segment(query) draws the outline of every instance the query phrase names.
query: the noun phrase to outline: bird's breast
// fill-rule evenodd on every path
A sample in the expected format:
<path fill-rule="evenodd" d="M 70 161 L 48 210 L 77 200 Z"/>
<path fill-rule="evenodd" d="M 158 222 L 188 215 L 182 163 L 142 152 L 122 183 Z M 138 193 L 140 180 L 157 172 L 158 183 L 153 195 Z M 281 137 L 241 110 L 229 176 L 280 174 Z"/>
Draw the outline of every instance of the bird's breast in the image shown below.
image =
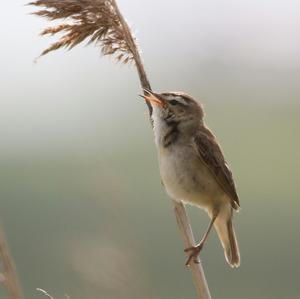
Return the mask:
<path fill-rule="evenodd" d="M 204 207 L 211 204 L 212 201 L 221 191 L 219 187 L 211 173 L 195 152 L 192 146 L 176 144 L 178 145 L 167 149 L 160 148 L 159 152 L 160 168 L 161 177 L 167 192 L 174 200 L 181 200 Z"/>

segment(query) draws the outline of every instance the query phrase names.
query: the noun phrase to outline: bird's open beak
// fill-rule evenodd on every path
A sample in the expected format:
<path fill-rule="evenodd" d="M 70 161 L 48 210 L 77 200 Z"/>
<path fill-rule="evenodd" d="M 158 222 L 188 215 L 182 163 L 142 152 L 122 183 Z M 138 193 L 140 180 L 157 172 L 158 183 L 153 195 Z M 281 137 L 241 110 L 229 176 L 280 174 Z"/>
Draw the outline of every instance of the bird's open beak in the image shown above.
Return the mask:
<path fill-rule="evenodd" d="M 158 106 L 164 108 L 167 106 L 167 103 L 165 99 L 164 99 L 158 94 L 149 90 L 145 89 L 144 88 L 145 95 L 139 95 L 143 98 L 150 103 Z"/>

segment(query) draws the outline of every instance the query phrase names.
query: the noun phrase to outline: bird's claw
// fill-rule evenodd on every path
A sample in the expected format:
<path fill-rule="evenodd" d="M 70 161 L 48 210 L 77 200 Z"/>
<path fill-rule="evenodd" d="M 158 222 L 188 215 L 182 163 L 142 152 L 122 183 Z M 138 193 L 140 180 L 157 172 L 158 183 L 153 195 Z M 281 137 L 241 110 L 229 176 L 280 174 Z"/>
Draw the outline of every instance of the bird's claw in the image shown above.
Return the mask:
<path fill-rule="evenodd" d="M 198 258 L 199 255 L 203 247 L 203 243 L 200 242 L 198 245 L 190 247 L 185 249 L 184 252 L 188 253 L 189 255 L 185 263 L 186 266 L 190 266 L 192 259 L 194 263 L 198 263 L 200 262 Z"/>

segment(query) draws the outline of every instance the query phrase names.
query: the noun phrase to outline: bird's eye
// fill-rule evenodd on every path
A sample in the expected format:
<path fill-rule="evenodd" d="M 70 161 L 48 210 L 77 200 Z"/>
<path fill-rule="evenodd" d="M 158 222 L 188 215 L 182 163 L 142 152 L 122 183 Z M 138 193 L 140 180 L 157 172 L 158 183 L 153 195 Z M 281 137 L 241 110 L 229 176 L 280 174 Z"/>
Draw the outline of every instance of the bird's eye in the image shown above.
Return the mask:
<path fill-rule="evenodd" d="M 172 105 L 177 105 L 178 103 L 179 102 L 175 100 L 171 100 L 168 102 Z"/>

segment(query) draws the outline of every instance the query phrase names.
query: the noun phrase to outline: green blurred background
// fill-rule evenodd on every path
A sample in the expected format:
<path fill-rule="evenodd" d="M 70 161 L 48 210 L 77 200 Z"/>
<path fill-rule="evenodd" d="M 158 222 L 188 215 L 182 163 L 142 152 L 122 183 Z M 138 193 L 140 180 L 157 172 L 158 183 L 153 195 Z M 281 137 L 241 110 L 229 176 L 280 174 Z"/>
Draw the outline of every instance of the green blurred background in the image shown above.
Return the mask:
<path fill-rule="evenodd" d="M 33 60 L 53 40 L 38 38 L 38 32 L 48 23 L 27 14 L 32 10 L 24 5 L 25 1 L 2 2 L 0 25 L 1 45 L 0 174 L 1 199 L 0 215 L 18 271 L 26 298 L 40 298 L 36 287 L 45 289 L 57 299 L 67 294 L 73 299 L 120 299 L 183 299 L 195 297 L 189 270 L 184 267 L 183 247 L 176 225 L 171 204 L 160 183 L 154 144 L 145 106 L 139 98 L 139 82 L 134 68 L 113 64 L 113 59 L 101 57 L 97 48 L 80 46 L 70 52 L 61 51 L 40 59 L 36 65 Z M 242 257 L 242 266 L 234 271 L 226 264 L 221 247 L 214 232 L 203 251 L 202 259 L 213 298 L 299 299 L 300 259 L 299 175 L 300 161 L 299 145 L 300 113 L 300 3 L 292 0 L 257 0 L 251 1 L 225 0 L 153 1 L 120 0 L 119 4 L 136 33 L 153 87 L 158 91 L 183 90 L 197 98 L 205 105 L 207 123 L 217 136 L 234 173 L 241 201 L 242 210 L 235 219 Z M 195 234 L 199 240 L 208 222 L 208 216 L 199 209 L 189 208 Z M 6 298 L 1 288 L 0 298 Z"/>

